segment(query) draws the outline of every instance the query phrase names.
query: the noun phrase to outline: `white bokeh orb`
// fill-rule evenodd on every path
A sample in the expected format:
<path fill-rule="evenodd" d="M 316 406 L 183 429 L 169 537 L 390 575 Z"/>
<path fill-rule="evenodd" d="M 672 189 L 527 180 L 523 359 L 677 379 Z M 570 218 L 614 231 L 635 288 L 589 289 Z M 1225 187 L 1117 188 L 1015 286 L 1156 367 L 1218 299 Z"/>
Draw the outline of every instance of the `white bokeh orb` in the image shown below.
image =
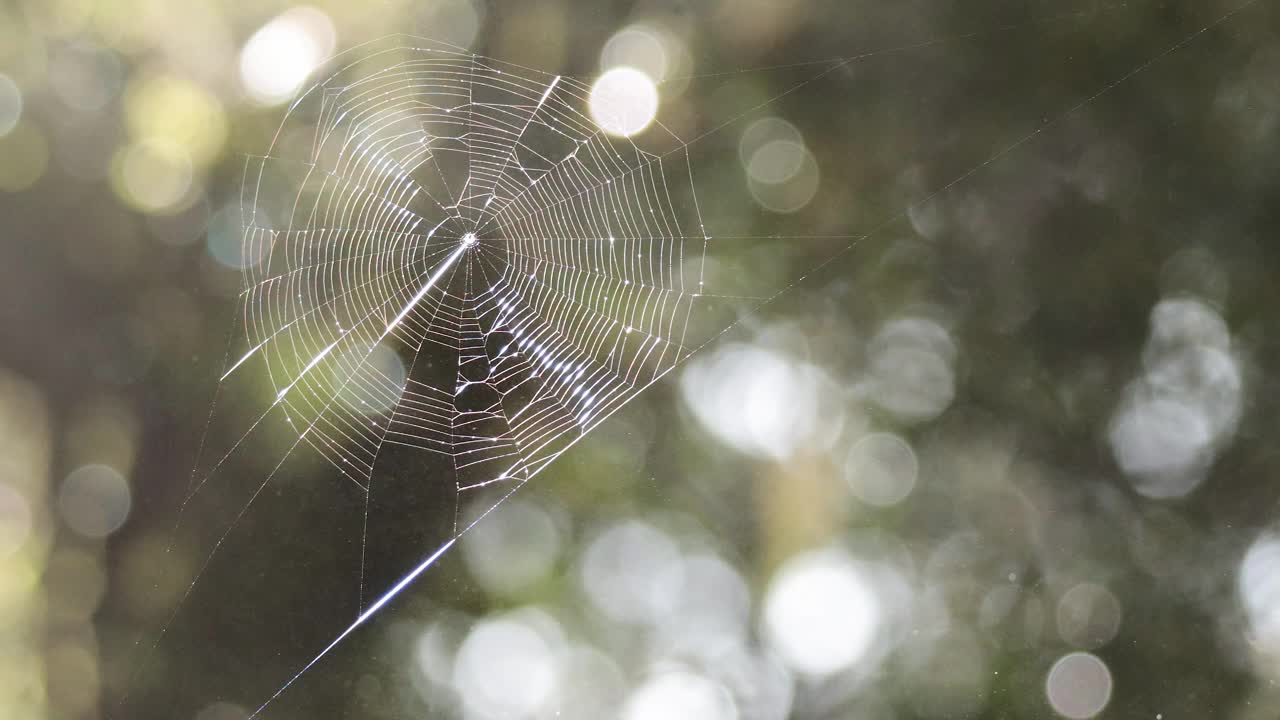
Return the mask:
<path fill-rule="evenodd" d="M 800 555 L 788 561 L 772 579 L 764 603 L 764 631 L 769 643 L 787 665 L 797 672 L 813 677 L 827 676 L 850 668 L 868 656 L 874 645 L 882 620 L 881 605 L 868 575 L 843 553 L 835 550 L 821 550 Z"/>
<path fill-rule="evenodd" d="M 1095 717 L 1105 709 L 1111 697 L 1113 686 L 1112 674 L 1106 664 L 1095 655 L 1084 652 L 1074 652 L 1057 659 L 1047 676 L 1045 689 L 1048 701 L 1057 714 L 1070 720 L 1084 720 Z"/>
<path fill-rule="evenodd" d="M 1280 534 L 1267 532 L 1260 535 L 1249 548 L 1242 561 L 1238 573 L 1237 588 L 1248 624 L 1248 638 L 1251 644 L 1264 654 L 1280 657 Z"/>
<path fill-rule="evenodd" d="M 259 104 L 274 105 L 289 99 L 300 89 L 312 71 L 332 53 L 336 40 L 336 33 L 332 22 L 326 14 L 314 7 L 300 6 L 288 10 L 272 19 L 251 36 L 241 51 L 239 68 L 241 81 L 249 96 Z"/>
<path fill-rule="evenodd" d="M 537 629 L 513 615 L 484 620 L 474 627 L 463 642 L 456 656 L 454 670 L 454 684 L 472 715 L 487 718 L 527 717 L 535 714 L 551 699 L 558 685 L 558 673 L 555 649 Z"/>
<path fill-rule="evenodd" d="M 701 675 L 681 670 L 675 670 L 662 673 L 650 679 L 635 690 L 625 705 L 622 716 L 623 720 L 736 720 L 738 712 L 730 694 L 719 684 Z"/>
<path fill-rule="evenodd" d="M 609 134 L 622 137 L 628 137 L 638 134 L 650 125 L 656 117 L 658 106 L 658 95 L 655 83 L 646 73 L 633 67 L 623 66 L 608 70 L 597 79 L 590 92 L 589 109 L 592 118 L 601 129 Z"/>

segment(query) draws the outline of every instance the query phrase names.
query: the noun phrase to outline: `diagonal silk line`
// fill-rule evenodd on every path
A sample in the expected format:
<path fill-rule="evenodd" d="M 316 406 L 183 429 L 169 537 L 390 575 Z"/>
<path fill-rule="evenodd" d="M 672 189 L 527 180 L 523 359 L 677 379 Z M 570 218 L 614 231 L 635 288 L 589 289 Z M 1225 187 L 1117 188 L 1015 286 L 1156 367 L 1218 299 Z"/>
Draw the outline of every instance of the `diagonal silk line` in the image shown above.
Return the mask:
<path fill-rule="evenodd" d="M 475 235 L 467 234 L 459 245 L 428 279 L 421 288 L 392 321 L 387 326 L 378 340 L 386 338 L 426 295 L 431 289 L 468 248 L 475 244 Z"/>
<path fill-rule="evenodd" d="M 468 234 L 462 243 L 442 262 L 415 295 L 389 324 L 378 339 L 384 339 L 414 308 L 457 261 L 465 251 L 475 243 L 474 235 Z M 298 376 L 277 394 L 276 403 L 282 401 L 287 394 L 347 336 L 343 335 L 319 352 L 303 369 Z M 256 346 L 249 354 L 257 350 Z M 241 359 L 237 366 L 245 360 Z"/>
<path fill-rule="evenodd" d="M 387 591 L 342 632 L 250 715 L 246 720 L 252 720 L 257 717 L 295 682 L 310 670 L 313 666 L 327 655 L 356 629 L 373 616 L 431 566 L 451 548 L 457 540 L 456 536 L 445 543 Z"/>

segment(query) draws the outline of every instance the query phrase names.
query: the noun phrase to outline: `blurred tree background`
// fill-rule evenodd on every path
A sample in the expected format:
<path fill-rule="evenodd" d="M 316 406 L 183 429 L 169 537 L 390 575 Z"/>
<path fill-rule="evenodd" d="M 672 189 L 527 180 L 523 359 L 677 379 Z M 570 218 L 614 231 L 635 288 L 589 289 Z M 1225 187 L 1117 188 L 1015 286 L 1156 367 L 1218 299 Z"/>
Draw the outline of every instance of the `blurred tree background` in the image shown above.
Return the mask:
<path fill-rule="evenodd" d="M 586 81 L 618 65 L 639 68 L 658 86 L 657 120 L 687 143 L 702 215 L 713 238 L 761 238 L 715 253 L 709 284 L 776 301 L 736 316 L 738 324 L 585 438 L 460 541 L 442 561 L 266 708 L 264 718 L 624 718 L 628 720 L 818 718 L 1280 718 L 1280 462 L 1265 429 L 1280 396 L 1267 368 L 1275 362 L 1277 183 L 1280 160 L 1280 25 L 1275 2 L 814 1 L 395 0 L 236 3 L 222 0 L 16 0 L 0 10 L 0 717 L 243 720 L 357 616 L 363 498 L 316 454 L 300 450 L 254 495 L 288 447 L 269 439 L 213 476 L 190 505 L 183 497 L 272 400 L 269 387 L 219 384 L 241 323 L 240 191 L 247 158 L 266 151 L 292 97 L 333 53 L 397 31 L 439 39 L 483 55 Z M 439 507 L 385 531 L 405 540 L 384 553 L 412 564 L 473 509 L 443 494 Z"/>

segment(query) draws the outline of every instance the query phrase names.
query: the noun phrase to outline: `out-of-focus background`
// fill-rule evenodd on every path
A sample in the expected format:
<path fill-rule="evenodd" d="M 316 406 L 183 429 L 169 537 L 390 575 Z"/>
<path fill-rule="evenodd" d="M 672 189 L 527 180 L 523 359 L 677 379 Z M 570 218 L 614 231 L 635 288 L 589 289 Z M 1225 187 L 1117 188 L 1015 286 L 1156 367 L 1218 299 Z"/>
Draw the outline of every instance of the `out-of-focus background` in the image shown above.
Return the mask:
<path fill-rule="evenodd" d="M 291 3 L 209 0 L 18 0 L 0 7 L 0 713 L 2 718 L 161 718 L 242 720 L 354 618 L 360 511 L 330 467 L 299 452 L 205 566 L 222 526 L 180 508 L 206 427 L 214 458 L 252 421 L 256 398 L 231 397 L 206 425 L 239 311 L 239 195 L 246 157 L 266 150 L 291 98 L 330 54 L 389 33 L 406 31 L 584 82 L 616 66 L 637 68 L 658 88 L 657 119 L 688 142 L 698 196 L 712 235 L 837 236 L 760 242 L 750 260 L 721 268 L 735 287 L 790 288 L 600 427 L 492 515 L 406 593 L 268 707 L 266 718 L 624 718 L 628 720 L 818 718 L 1274 718 L 1280 715 L 1280 462 L 1270 421 L 1277 408 L 1276 361 L 1280 39 L 1275 4 L 1100 2 L 710 0 L 696 3 L 443 0 Z M 280 456 L 251 458 L 228 483 L 264 477 Z M 225 495 L 221 518 L 243 506 L 244 495 Z M 814 60 L 862 56 L 835 71 Z M 216 477 L 203 491 L 213 506 L 223 497 Z"/>

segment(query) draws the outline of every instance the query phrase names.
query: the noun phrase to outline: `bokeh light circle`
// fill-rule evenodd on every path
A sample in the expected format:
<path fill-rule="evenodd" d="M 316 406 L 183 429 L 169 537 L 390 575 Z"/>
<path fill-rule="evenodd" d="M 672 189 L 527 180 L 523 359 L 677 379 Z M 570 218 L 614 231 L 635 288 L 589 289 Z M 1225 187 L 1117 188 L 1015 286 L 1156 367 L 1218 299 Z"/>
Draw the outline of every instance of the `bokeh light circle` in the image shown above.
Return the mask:
<path fill-rule="evenodd" d="M 255 266 L 261 261 L 261 255 L 247 251 L 242 237 L 240 211 L 238 207 L 228 205 L 210 216 L 206 232 L 206 250 L 213 259 L 226 268 L 239 270 Z M 260 211 L 255 219 L 255 225 L 262 227 L 270 227 L 270 221 Z"/>
<path fill-rule="evenodd" d="M 462 551 L 471 573 L 484 588 L 499 594 L 515 594 L 548 576 L 560 555 L 562 540 L 560 530 L 550 513 L 538 505 L 518 498 L 514 498 L 503 503 L 491 512 L 487 520 L 476 525 L 462 540 Z"/>
<path fill-rule="evenodd" d="M 180 148 L 194 166 L 201 168 L 206 167 L 220 156 L 227 137 L 227 117 L 221 102 L 211 91 L 198 84 L 172 74 L 143 75 L 131 81 L 123 99 L 126 124 L 132 137 L 140 141 L 160 141 Z"/>
<path fill-rule="evenodd" d="M 1080 583 L 1071 588 L 1059 599 L 1056 616 L 1058 631 L 1063 640 L 1076 647 L 1090 649 L 1101 647 L 1111 641 L 1119 630 L 1122 618 L 1122 607 L 1118 598 L 1107 587 L 1093 583 Z"/>
<path fill-rule="evenodd" d="M 772 579 L 765 600 L 763 621 L 766 636 L 785 663 L 795 670 L 810 676 L 826 676 L 851 667 L 867 656 L 873 646 L 881 622 L 882 610 L 869 576 L 840 551 L 824 550 L 800 555 L 788 561 Z"/>
<path fill-rule="evenodd" d="M 764 146 L 772 142 L 788 142 L 803 147 L 804 143 L 801 133 L 793 124 L 781 118 L 770 116 L 756 120 L 742 132 L 738 144 L 739 158 L 744 167 L 749 166 L 753 155 Z"/>
<path fill-rule="evenodd" d="M 289 99 L 300 89 L 312 71 L 332 53 L 336 40 L 334 26 L 326 14 L 313 7 L 302 6 L 289 9 L 267 23 L 250 37 L 240 54 L 240 77 L 245 89 L 252 98 L 261 104 L 274 105 Z"/>
<path fill-rule="evenodd" d="M 1095 655 L 1084 652 L 1074 652 L 1059 658 L 1052 667 L 1047 677 L 1045 689 L 1049 703 L 1056 713 L 1071 720 L 1084 720 L 1095 717 L 1105 709 L 1111 697 L 1113 685 L 1111 672 L 1104 662 Z"/>
<path fill-rule="evenodd" d="M 817 162 L 812 153 L 804 146 L 781 140 L 768 143 L 754 153 L 747 167 L 749 190 L 753 198 L 761 207 L 772 212 L 783 214 L 799 212 L 813 200 L 820 186 L 820 174 Z"/>
<path fill-rule="evenodd" d="M 675 600 L 673 589 L 668 584 L 656 583 L 654 579 L 681 565 L 681 555 L 677 546 L 664 532 L 649 524 L 638 520 L 629 520 L 607 529 L 592 541 L 583 556 L 580 570 L 582 586 L 593 605 L 609 617 L 622 622 L 639 623 L 661 620 L 669 612 Z"/>
<path fill-rule="evenodd" d="M 58 508 L 63 519 L 72 530 L 88 538 L 103 538 L 118 530 L 126 521 L 132 505 L 131 491 L 125 478 L 114 468 L 101 464 L 89 464 L 73 470 L 63 481 L 58 498 Z"/>
<path fill-rule="evenodd" d="M 952 365 L 956 354 L 956 348 L 947 330 L 934 320 L 922 317 L 901 317 L 886 323 L 870 342 L 866 393 L 874 403 L 901 422 L 923 422 L 937 417 L 951 404 L 955 395 L 955 377 Z"/>
<path fill-rule="evenodd" d="M 803 144 L 794 140 L 784 139 L 774 139 L 764 144 L 753 152 L 747 165 L 747 170 L 752 179 L 760 183 L 775 184 L 784 183 L 794 178 L 804 168 L 807 150 Z"/>
<path fill-rule="evenodd" d="M 658 107 L 658 94 L 654 81 L 645 73 L 633 67 L 617 67 L 606 72 L 597 79 L 590 92 L 589 108 L 591 116 L 598 126 L 607 133 L 622 137 L 628 137 L 638 134 L 650 125 L 656 116 Z"/>
<path fill-rule="evenodd" d="M 622 714 L 623 720 L 737 720 L 738 712 L 732 698 L 724 688 L 715 682 L 701 675 L 681 670 L 673 670 L 658 674 L 637 688 L 628 700 Z"/>
<path fill-rule="evenodd" d="M 1259 536 L 1246 552 L 1239 569 L 1237 588 L 1248 624 L 1250 639 L 1254 645 L 1265 653 L 1280 657 L 1280 535 L 1268 531 Z"/>
<path fill-rule="evenodd" d="M 874 506 L 887 507 L 899 503 L 910 494 L 915 485 L 918 472 L 918 463 L 914 450 L 899 436 L 889 433 L 872 433 L 860 439 L 850 450 L 846 458 L 844 469 L 845 477 L 855 495 L 862 501 Z"/>
<path fill-rule="evenodd" d="M 466 702 L 480 717 L 530 717 L 555 693 L 558 676 L 553 648 L 537 630 L 513 615 L 485 620 L 475 626 L 459 648 L 455 662 L 454 683 Z"/>
<path fill-rule="evenodd" d="M 169 141 L 157 140 L 146 140 L 131 144 L 118 154 L 113 169 L 113 183 L 118 195 L 130 205 L 141 211 L 151 213 L 172 212 L 178 210 L 191 187 L 193 179 L 193 170 L 190 158 L 183 148 Z"/>
<path fill-rule="evenodd" d="M 820 368 L 760 346 L 730 343 L 712 355 L 699 358 L 690 364 L 681 378 L 681 389 L 685 402 L 703 426 L 717 438 L 743 452 L 776 459 L 788 458 L 802 448 L 822 443 L 825 433 L 842 425 L 842 410 L 828 400 L 834 393 L 834 383 Z"/>

